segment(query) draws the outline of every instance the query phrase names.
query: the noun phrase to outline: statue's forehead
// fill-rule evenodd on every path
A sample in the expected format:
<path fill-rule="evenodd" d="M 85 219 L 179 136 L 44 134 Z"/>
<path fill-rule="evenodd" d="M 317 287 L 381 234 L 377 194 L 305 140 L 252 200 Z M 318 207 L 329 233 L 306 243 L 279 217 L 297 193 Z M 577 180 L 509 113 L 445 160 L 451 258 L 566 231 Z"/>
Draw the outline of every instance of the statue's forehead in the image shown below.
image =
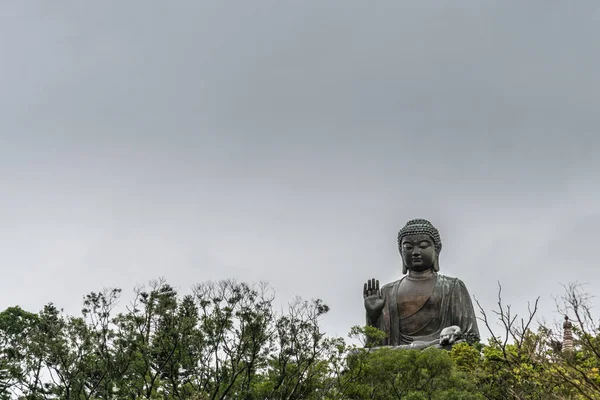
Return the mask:
<path fill-rule="evenodd" d="M 423 241 L 432 241 L 432 239 L 429 235 L 425 234 L 415 234 L 413 235 L 407 235 L 402 238 L 402 242 L 411 242 L 413 243 Z"/>

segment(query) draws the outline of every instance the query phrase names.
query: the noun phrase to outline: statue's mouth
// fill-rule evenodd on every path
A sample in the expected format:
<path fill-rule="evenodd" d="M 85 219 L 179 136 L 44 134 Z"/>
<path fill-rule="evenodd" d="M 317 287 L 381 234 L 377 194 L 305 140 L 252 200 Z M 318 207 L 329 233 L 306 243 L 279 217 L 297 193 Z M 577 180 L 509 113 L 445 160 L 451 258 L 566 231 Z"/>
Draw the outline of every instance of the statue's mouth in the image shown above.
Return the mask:
<path fill-rule="evenodd" d="M 421 262 L 422 260 L 422 258 L 413 258 L 412 261 L 413 263 L 417 262 Z"/>

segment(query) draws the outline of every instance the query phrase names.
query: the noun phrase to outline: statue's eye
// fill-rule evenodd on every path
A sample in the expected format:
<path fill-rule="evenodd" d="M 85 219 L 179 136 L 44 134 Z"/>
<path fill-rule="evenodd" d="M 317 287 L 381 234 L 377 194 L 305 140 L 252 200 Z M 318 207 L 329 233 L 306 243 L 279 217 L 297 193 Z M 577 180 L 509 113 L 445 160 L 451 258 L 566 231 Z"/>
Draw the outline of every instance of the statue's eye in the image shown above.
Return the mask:
<path fill-rule="evenodd" d="M 432 244 L 428 243 L 430 242 L 424 241 L 420 243 L 420 247 L 424 249 L 430 246 Z"/>
<path fill-rule="evenodd" d="M 404 244 L 403 246 L 405 250 L 412 250 L 413 246 L 409 244 Z"/>

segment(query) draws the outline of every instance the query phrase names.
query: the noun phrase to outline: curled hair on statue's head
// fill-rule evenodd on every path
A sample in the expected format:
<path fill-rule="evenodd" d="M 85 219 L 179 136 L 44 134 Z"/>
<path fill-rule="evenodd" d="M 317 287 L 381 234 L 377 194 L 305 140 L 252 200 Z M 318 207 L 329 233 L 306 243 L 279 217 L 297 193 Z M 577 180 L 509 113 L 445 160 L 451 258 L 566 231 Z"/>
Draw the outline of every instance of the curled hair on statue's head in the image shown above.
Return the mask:
<path fill-rule="evenodd" d="M 434 245 L 436 251 L 436 255 L 433 267 L 434 271 L 439 272 L 439 257 L 442 247 L 441 237 L 438 231 L 428 220 L 422 219 L 414 219 L 407 222 L 405 226 L 398 232 L 398 247 L 401 254 L 402 252 L 402 239 L 407 236 L 418 235 L 426 235 L 430 237 Z M 403 260 L 403 274 L 407 274 L 408 269 Z"/>

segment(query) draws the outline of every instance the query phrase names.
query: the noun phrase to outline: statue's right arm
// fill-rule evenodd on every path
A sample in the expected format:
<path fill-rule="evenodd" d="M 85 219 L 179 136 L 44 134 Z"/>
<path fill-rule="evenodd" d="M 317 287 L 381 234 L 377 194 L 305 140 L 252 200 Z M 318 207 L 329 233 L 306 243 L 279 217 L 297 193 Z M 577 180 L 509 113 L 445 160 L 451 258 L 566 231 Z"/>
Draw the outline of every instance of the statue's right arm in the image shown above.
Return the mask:
<path fill-rule="evenodd" d="M 369 326 L 377 327 L 377 322 L 378 316 L 376 317 L 371 317 L 367 312 L 366 315 L 366 325 Z"/>
<path fill-rule="evenodd" d="M 366 319 L 367 325 L 372 326 L 377 326 L 377 323 L 382 314 L 382 309 L 376 310 L 378 309 L 372 310 L 366 309 Z"/>
<path fill-rule="evenodd" d="M 381 315 L 385 302 L 384 296 L 379 286 L 379 281 L 374 279 L 374 278 L 365 283 L 363 292 L 365 311 L 366 309 L 366 321 L 367 325 L 377 327 L 377 322 Z"/>

